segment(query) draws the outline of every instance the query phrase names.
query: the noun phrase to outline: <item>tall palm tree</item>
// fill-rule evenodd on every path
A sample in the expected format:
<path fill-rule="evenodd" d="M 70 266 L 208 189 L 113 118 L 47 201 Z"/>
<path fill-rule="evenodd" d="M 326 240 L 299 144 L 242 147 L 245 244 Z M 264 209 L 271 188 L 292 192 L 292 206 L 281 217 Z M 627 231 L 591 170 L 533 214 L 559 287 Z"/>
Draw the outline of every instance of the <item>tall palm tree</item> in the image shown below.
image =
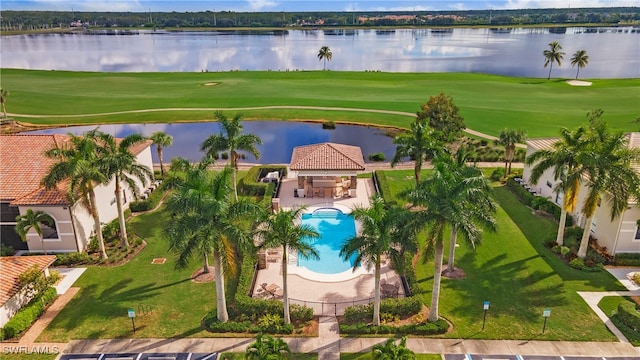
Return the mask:
<path fill-rule="evenodd" d="M 139 194 L 139 184 L 146 185 L 153 177 L 153 173 L 151 169 L 137 162 L 135 155 L 131 151 L 131 147 L 147 140 L 141 134 L 131 134 L 118 142 L 112 135 L 105 133 L 99 133 L 98 137 L 99 148 L 98 146 L 99 157 L 98 164 L 104 172 L 108 179 L 113 179 L 115 183 L 115 195 L 120 229 L 121 245 L 125 248 L 129 247 L 124 214 L 123 203 L 123 185 L 128 188 L 135 194 Z"/>
<path fill-rule="evenodd" d="M 170 249 L 177 253 L 176 267 L 183 268 L 187 266 L 191 257 L 197 254 L 203 258 L 203 272 L 209 272 L 208 256 L 212 254 L 215 271 L 217 312 L 217 319 L 222 322 L 229 321 L 224 290 L 224 272 L 233 268 L 235 242 L 248 243 L 252 242 L 251 233 L 246 227 L 246 218 L 256 216 L 260 208 L 254 203 L 245 200 L 237 202 L 233 200 L 230 183 L 232 171 L 229 167 L 215 174 L 206 170 L 208 163 L 204 162 L 187 170 L 183 181 L 176 185 L 175 191 L 167 203 L 167 208 L 173 215 L 166 227 L 165 233 L 170 245 Z"/>
<path fill-rule="evenodd" d="M 221 130 L 219 134 L 209 136 L 201 145 L 201 150 L 205 152 L 208 158 L 214 159 L 219 152 L 229 150 L 230 158 L 230 165 L 233 171 L 233 188 L 235 200 L 238 201 L 236 174 L 238 167 L 237 161 L 239 157 L 238 150 L 249 152 L 257 159 L 261 156 L 256 146 L 262 144 L 262 140 L 257 136 L 253 134 L 243 134 L 243 127 L 240 123 L 241 114 L 236 114 L 233 119 L 229 120 L 221 111 L 215 113 L 216 121 L 220 122 Z"/>
<path fill-rule="evenodd" d="M 328 46 L 322 46 L 319 51 L 318 55 L 317 56 L 319 60 L 324 60 L 323 65 L 323 70 L 326 70 L 326 61 L 331 61 L 332 59 L 332 52 Z"/>
<path fill-rule="evenodd" d="M 587 144 L 585 127 L 580 127 L 575 130 L 571 131 L 565 128 L 561 128 L 559 140 L 554 143 L 551 149 L 541 149 L 529 155 L 525 160 L 525 164 L 532 165 L 529 181 L 534 184 L 538 183 L 543 174 L 549 169 L 553 169 L 554 180 L 559 181 L 554 189 L 555 192 L 563 194 L 563 202 L 561 206 L 561 214 L 557 233 L 556 242 L 559 246 L 563 244 L 567 213 L 573 213 L 576 207 L 581 184 L 581 178 L 586 174 L 586 170 L 580 162 L 584 149 Z"/>
<path fill-rule="evenodd" d="M 416 186 L 420 180 L 420 172 L 425 161 L 433 157 L 444 148 L 444 146 L 426 122 L 416 120 L 411 125 L 411 132 L 400 134 L 393 139 L 393 143 L 397 145 L 395 153 L 390 165 L 393 167 L 403 159 L 408 157 L 414 160 L 414 178 Z"/>
<path fill-rule="evenodd" d="M 386 341 L 384 345 L 380 344 L 377 344 L 372 347 L 372 353 L 373 359 L 378 360 L 411 360 L 416 359 L 415 353 L 406 347 L 406 337 L 402 337 L 399 344 L 395 343 L 396 338 L 391 338 Z"/>
<path fill-rule="evenodd" d="M 0 88 L 0 103 L 2 110 L 4 119 L 5 118 L 7 118 L 6 105 L 6 100 L 9 94 L 9 93 L 6 89 Z"/>
<path fill-rule="evenodd" d="M 157 154 L 160 162 L 161 174 L 164 180 L 163 150 L 163 148 L 173 145 L 173 137 L 161 131 L 157 131 L 159 132 L 155 132 L 149 137 L 157 147 Z"/>
<path fill-rule="evenodd" d="M 43 239 L 42 224 L 52 227 L 55 226 L 55 221 L 50 215 L 40 210 L 34 211 L 31 209 L 27 209 L 25 214 L 16 216 L 16 221 L 17 223 L 15 227 L 17 233 L 26 243 L 26 238 L 29 231 L 32 229 L 37 233 L 40 239 L 45 256 L 47 254 L 47 250 Z"/>
<path fill-rule="evenodd" d="M 407 210 L 395 206 L 388 209 L 380 195 L 374 195 L 371 199 L 371 207 L 356 207 L 351 214 L 362 224 L 360 233 L 346 240 L 341 247 L 340 254 L 344 259 L 348 259 L 355 255 L 353 270 L 363 264 L 369 268 L 374 266 L 374 302 L 373 325 L 380 325 L 380 289 L 381 261 L 383 256 L 389 256 L 403 248 L 415 249 L 415 232 L 408 226 L 411 215 Z"/>
<path fill-rule="evenodd" d="M 95 192 L 95 185 L 106 183 L 108 179 L 106 175 L 98 165 L 98 155 L 96 139 L 99 133 L 97 128 L 79 136 L 69 134 L 68 144 L 59 147 L 55 147 L 45 152 L 45 156 L 58 160 L 49 170 L 47 175 L 41 180 L 46 189 L 51 190 L 64 181 L 69 182 L 68 197 L 72 204 L 78 200 L 78 195 L 81 202 L 91 215 L 94 221 L 94 232 L 99 244 L 102 259 L 108 259 L 105 249 Z"/>
<path fill-rule="evenodd" d="M 284 320 L 286 324 L 291 323 L 289 311 L 288 286 L 288 251 L 296 251 L 300 257 L 308 258 L 310 257 L 319 259 L 319 254 L 312 244 L 313 240 L 319 238 L 320 234 L 310 225 L 301 223 L 301 217 L 306 207 L 295 207 L 289 210 L 283 210 L 274 214 L 270 214 L 257 231 L 258 237 L 262 239 L 262 247 L 267 248 L 272 248 L 277 246 L 282 247 L 282 272 L 283 288 Z"/>
<path fill-rule="evenodd" d="M 584 259 L 586 257 L 593 220 L 598 206 L 603 198 L 608 204 L 611 220 L 615 219 L 625 211 L 631 198 L 640 199 L 640 177 L 631 165 L 640 160 L 640 149 L 628 147 L 628 136 L 621 132 L 612 133 L 605 122 L 600 119 L 603 111 L 597 110 L 588 115 L 591 119 L 589 130 L 588 144 L 581 160 L 587 170 L 587 176 L 582 177 L 587 193 L 581 209 L 586 218 L 580 245 L 577 256 Z"/>
<path fill-rule="evenodd" d="M 573 55 L 571 59 L 571 63 L 572 67 L 576 65 L 578 66 L 576 75 L 576 79 L 578 79 L 578 77 L 580 69 L 586 67 L 589 61 L 589 57 L 587 54 L 586 50 L 577 50 Z"/>
<path fill-rule="evenodd" d="M 515 153 L 516 148 L 516 144 L 521 143 L 525 140 L 526 136 L 525 132 L 522 130 L 507 129 L 503 129 L 500 133 L 496 143 L 505 147 L 505 167 L 504 172 L 505 176 L 509 175 L 511 171 L 511 166 Z"/>
<path fill-rule="evenodd" d="M 549 49 L 543 51 L 543 56 L 544 54 L 545 60 L 544 67 L 550 66 L 548 80 L 550 79 L 551 72 L 553 64 L 555 61 L 560 67 L 565 53 L 561 51 L 562 49 L 561 45 L 556 41 L 552 41 L 554 42 L 549 43 Z"/>
<path fill-rule="evenodd" d="M 287 343 L 279 338 L 274 338 L 268 335 L 258 334 L 256 338 L 256 341 L 248 345 L 245 354 L 245 359 L 254 360 L 274 360 L 287 359 L 291 351 Z"/>
<path fill-rule="evenodd" d="M 436 322 L 439 317 L 438 311 L 444 247 L 444 237 L 445 229 L 449 226 L 455 226 L 457 232 L 473 243 L 479 243 L 483 231 L 474 222 L 474 211 L 464 202 L 471 186 L 469 182 L 462 179 L 457 172 L 452 169 L 452 160 L 450 156 L 440 156 L 434 160 L 434 170 L 430 177 L 421 183 L 414 189 L 403 191 L 401 195 L 414 204 L 424 208 L 413 213 L 415 223 L 418 226 L 427 228 L 426 246 L 423 255 L 423 260 L 434 256 L 434 275 L 432 296 L 428 322 Z"/>
<path fill-rule="evenodd" d="M 461 195 L 459 200 L 460 204 L 466 207 L 473 223 L 483 228 L 493 231 L 496 229 L 496 222 L 494 217 L 497 207 L 491 197 L 492 189 L 490 183 L 479 168 L 467 165 L 468 153 L 465 148 L 459 148 L 455 155 L 455 159 L 451 163 L 451 170 L 458 176 L 460 180 L 467 183 L 467 188 Z M 450 273 L 454 272 L 455 268 L 455 253 L 458 228 L 456 224 L 451 224 L 450 242 L 448 262 L 446 271 Z M 473 238 L 463 237 L 469 246 L 474 249 L 477 245 L 478 238 Z"/>

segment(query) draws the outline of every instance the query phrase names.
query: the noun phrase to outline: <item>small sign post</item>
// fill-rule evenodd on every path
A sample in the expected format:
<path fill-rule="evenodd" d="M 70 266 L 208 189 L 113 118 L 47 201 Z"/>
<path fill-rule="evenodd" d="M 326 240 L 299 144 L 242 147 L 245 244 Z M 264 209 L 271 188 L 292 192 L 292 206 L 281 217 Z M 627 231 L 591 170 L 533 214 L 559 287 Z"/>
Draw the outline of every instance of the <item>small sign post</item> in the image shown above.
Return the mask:
<path fill-rule="evenodd" d="M 485 301 L 483 305 L 484 314 L 483 317 L 482 331 L 484 331 L 485 327 L 486 319 L 487 312 L 489 308 L 489 301 Z"/>
<path fill-rule="evenodd" d="M 135 321 L 135 313 L 134 309 L 128 309 L 128 317 L 131 318 L 132 322 L 133 331 L 134 333 L 136 332 Z"/>
<path fill-rule="evenodd" d="M 543 314 L 544 320 L 542 332 L 544 334 L 546 328 L 547 320 L 550 316 L 551 312 L 551 310 L 547 308 L 545 310 L 544 308 Z"/>

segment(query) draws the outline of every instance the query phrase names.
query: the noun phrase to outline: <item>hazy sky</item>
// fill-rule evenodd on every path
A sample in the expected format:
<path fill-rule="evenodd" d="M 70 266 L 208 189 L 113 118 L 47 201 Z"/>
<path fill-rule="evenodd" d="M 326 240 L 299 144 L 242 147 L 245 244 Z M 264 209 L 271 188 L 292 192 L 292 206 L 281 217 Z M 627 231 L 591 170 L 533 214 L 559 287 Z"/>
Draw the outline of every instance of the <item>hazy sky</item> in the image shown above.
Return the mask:
<path fill-rule="evenodd" d="M 151 1 L 127 0 L 2 0 L 0 4 L 0 10 L 33 10 L 78 11 L 120 11 L 143 12 L 149 11 L 166 12 L 207 11 L 236 11 L 240 12 L 263 11 L 275 12 L 286 11 L 384 11 L 435 10 L 468 10 L 501 9 L 554 8 L 603 7 L 628 6 L 640 6 L 640 0 L 445 0 L 331 0 L 259 0 L 181 1 L 155 0 Z"/>

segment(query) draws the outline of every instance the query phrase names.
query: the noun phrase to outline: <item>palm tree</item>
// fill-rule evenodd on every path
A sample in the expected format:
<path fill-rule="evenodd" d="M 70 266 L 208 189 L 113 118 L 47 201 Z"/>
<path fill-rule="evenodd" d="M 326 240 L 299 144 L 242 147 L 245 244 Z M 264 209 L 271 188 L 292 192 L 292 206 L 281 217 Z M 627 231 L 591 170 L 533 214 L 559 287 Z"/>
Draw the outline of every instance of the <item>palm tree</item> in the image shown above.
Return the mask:
<path fill-rule="evenodd" d="M 526 136 L 525 132 L 521 130 L 507 129 L 503 129 L 500 133 L 496 143 L 505 147 L 505 167 L 504 172 L 507 177 L 511 171 L 511 166 L 515 153 L 517 143 L 521 143 L 525 140 Z"/>
<path fill-rule="evenodd" d="M 7 98 L 9 94 L 7 90 L 2 88 L 0 88 L 0 103 L 2 110 L 4 119 L 5 118 L 7 118 L 6 105 L 6 98 Z"/>
<path fill-rule="evenodd" d="M 238 201 L 236 174 L 238 167 L 237 161 L 239 157 L 238 150 L 249 152 L 257 159 L 261 156 L 256 146 L 262 144 L 262 140 L 257 136 L 253 134 L 243 134 L 243 126 L 239 123 L 241 115 L 237 114 L 230 121 L 223 113 L 218 111 L 215 115 L 216 121 L 220 122 L 221 126 L 221 133 L 213 135 L 204 140 L 201 146 L 201 150 L 206 152 L 205 156 L 212 159 L 216 158 L 218 153 L 221 151 L 229 150 L 230 156 L 230 165 L 233 171 L 233 188 L 235 200 Z"/>
<path fill-rule="evenodd" d="M 135 195 L 139 194 L 139 183 L 144 185 L 153 178 L 153 172 L 147 167 L 137 162 L 136 157 L 131 152 L 131 147 L 147 140 L 141 134 L 131 134 L 118 142 L 111 134 L 101 133 L 98 136 L 99 148 L 98 146 L 99 157 L 98 164 L 103 170 L 108 179 L 113 179 L 115 183 L 115 195 L 120 229 L 121 245 L 125 248 L 129 247 L 124 214 L 123 203 L 123 184 L 131 190 Z"/>
<path fill-rule="evenodd" d="M 261 209 L 255 204 L 246 200 L 235 202 L 233 198 L 230 183 L 232 171 L 228 166 L 220 172 L 214 174 L 206 170 L 207 162 L 201 162 L 201 164 L 188 169 L 182 182 L 176 185 L 175 192 L 168 201 L 167 208 L 173 215 L 166 227 L 165 233 L 170 245 L 170 249 L 178 254 L 176 268 L 186 268 L 191 257 L 197 254 L 203 258 L 203 272 L 209 272 L 208 256 L 212 253 L 215 272 L 217 308 L 217 319 L 222 322 L 229 321 L 224 290 L 224 272 L 233 268 L 234 252 L 234 243 L 251 243 L 251 233 L 246 227 L 247 217 L 252 217 Z"/>
<path fill-rule="evenodd" d="M 349 259 L 355 255 L 355 259 L 353 267 L 354 272 L 363 262 L 369 269 L 372 265 L 375 270 L 373 326 L 380 325 L 380 277 L 381 261 L 384 256 L 392 256 L 392 252 L 397 252 L 406 247 L 413 249 L 415 245 L 415 234 L 408 225 L 411 214 L 405 209 L 395 206 L 388 209 L 380 195 L 374 195 L 371 199 L 371 204 L 369 208 L 357 207 L 352 212 L 353 217 L 361 223 L 360 233 L 344 241 L 339 255 L 345 259 Z"/>
<path fill-rule="evenodd" d="M 455 226 L 456 230 L 470 242 L 476 244 L 480 241 L 482 232 L 480 228 L 474 223 L 475 212 L 466 203 L 467 193 L 471 188 L 471 183 L 462 178 L 452 165 L 453 161 L 450 156 L 440 156 L 434 160 L 434 170 L 431 176 L 421 183 L 414 189 L 403 191 L 401 195 L 414 204 L 424 208 L 413 213 L 416 226 L 427 227 L 427 236 L 425 249 L 423 255 L 423 261 L 432 256 L 434 256 L 434 275 L 432 296 L 428 322 L 434 322 L 439 319 L 438 310 L 444 248 L 444 234 L 447 226 Z"/>
<path fill-rule="evenodd" d="M 37 233 L 40 239 L 45 256 L 47 254 L 47 250 L 43 239 L 42 224 L 52 227 L 55 226 L 55 221 L 50 215 L 40 210 L 34 211 L 31 209 L 27 209 L 25 214 L 17 216 L 16 219 L 17 224 L 15 225 L 16 233 L 26 242 L 27 233 L 32 229 Z"/>
<path fill-rule="evenodd" d="M 406 337 L 402 337 L 399 344 L 396 344 L 394 338 L 391 338 L 386 341 L 384 345 L 378 344 L 373 346 L 372 351 L 373 359 L 380 360 L 411 360 L 416 359 L 415 353 L 406 347 Z"/>
<path fill-rule="evenodd" d="M 553 190 L 559 193 L 563 193 L 563 201 L 556 240 L 557 245 L 563 245 L 564 235 L 567 213 L 573 213 L 576 207 L 581 184 L 581 179 L 585 174 L 585 169 L 580 162 L 584 148 L 587 144 L 585 127 L 580 127 L 572 132 L 566 128 L 562 128 L 560 134 L 560 139 L 553 144 L 551 149 L 541 149 L 529 155 L 525 160 L 526 165 L 533 165 L 529 180 L 532 184 L 536 184 L 548 169 L 553 169 L 554 180 L 559 181 Z"/>
<path fill-rule="evenodd" d="M 393 139 L 393 143 L 397 145 L 395 153 L 390 165 L 393 167 L 403 159 L 408 157 L 414 160 L 414 177 L 416 185 L 420 182 L 420 172 L 425 161 L 433 157 L 444 148 L 443 145 L 434 134 L 433 131 L 425 121 L 416 121 L 411 124 L 411 132 L 400 134 Z"/>
<path fill-rule="evenodd" d="M 615 219 L 625 211 L 631 197 L 640 198 L 640 177 L 632 166 L 640 159 L 640 149 L 628 147 L 628 137 L 622 132 L 611 133 L 606 123 L 600 119 L 603 111 L 597 110 L 587 115 L 591 118 L 586 150 L 581 160 L 587 170 L 587 176 L 582 177 L 587 193 L 581 211 L 586 217 L 583 234 L 577 256 L 582 259 L 586 257 L 593 220 L 598 207 L 603 197 L 608 203 L 611 220 Z"/>
<path fill-rule="evenodd" d="M 157 131 L 159 132 L 155 132 L 149 137 L 157 147 L 157 154 L 160 162 L 161 174 L 164 180 L 163 152 L 163 148 L 172 145 L 173 141 L 173 137 L 161 131 Z"/>
<path fill-rule="evenodd" d="M 45 152 L 45 156 L 58 160 L 49 170 L 48 174 L 41 181 L 47 190 L 51 190 L 64 181 L 69 182 L 68 197 L 72 204 L 76 202 L 79 197 L 83 205 L 90 213 L 94 221 L 94 232 L 99 244 L 102 259 L 108 259 L 105 249 L 95 192 L 95 185 L 105 183 L 109 180 L 106 175 L 98 165 L 98 155 L 96 139 L 99 133 L 97 128 L 79 136 L 69 134 L 68 146 L 55 147 Z"/>
<path fill-rule="evenodd" d="M 268 335 L 258 334 L 255 341 L 248 346 L 245 353 L 245 359 L 254 360 L 274 360 L 287 359 L 291 351 L 287 343 L 279 338 L 274 338 Z"/>
<path fill-rule="evenodd" d="M 496 227 L 494 215 L 496 211 L 497 207 L 491 198 L 492 189 L 490 183 L 479 168 L 467 165 L 468 153 L 465 148 L 460 147 L 456 153 L 456 157 L 452 163 L 451 170 L 456 173 L 460 180 L 467 183 L 467 188 L 461 195 L 459 202 L 466 207 L 473 223 L 489 230 L 494 231 Z M 451 273 L 455 271 L 455 253 L 458 228 L 456 224 L 451 224 L 450 243 L 447 269 L 445 271 Z M 471 248 L 475 249 L 479 238 L 473 238 L 463 237 L 464 239 Z"/>
<path fill-rule="evenodd" d="M 552 41 L 554 42 L 549 43 L 549 49 L 543 51 L 543 56 L 544 54 L 545 60 L 544 67 L 550 66 L 548 80 L 550 79 L 551 71 L 554 61 L 560 66 L 565 53 L 561 51 L 562 49 L 561 45 L 556 41 Z"/>
<path fill-rule="evenodd" d="M 312 257 L 319 260 L 319 255 L 315 248 L 312 244 L 314 240 L 321 236 L 311 225 L 301 223 L 300 219 L 306 207 L 295 207 L 289 210 L 284 210 L 274 214 L 270 214 L 266 220 L 262 223 L 257 232 L 258 237 L 263 240 L 262 247 L 267 248 L 272 248 L 278 246 L 282 247 L 282 272 L 283 288 L 284 320 L 286 324 L 291 323 L 289 311 L 288 286 L 288 251 L 296 251 L 299 256 L 306 258 Z"/>
<path fill-rule="evenodd" d="M 327 46 L 322 46 L 319 51 L 319 52 L 317 56 L 319 60 L 324 60 L 323 65 L 323 70 L 326 70 L 326 61 L 331 61 L 332 59 L 332 53 L 329 47 Z"/>
<path fill-rule="evenodd" d="M 573 55 L 571 59 L 571 63 L 572 67 L 576 65 L 578 65 L 576 77 L 577 80 L 579 78 L 578 77 L 580 69 L 586 67 L 589 61 L 589 57 L 587 54 L 586 50 L 577 50 Z"/>

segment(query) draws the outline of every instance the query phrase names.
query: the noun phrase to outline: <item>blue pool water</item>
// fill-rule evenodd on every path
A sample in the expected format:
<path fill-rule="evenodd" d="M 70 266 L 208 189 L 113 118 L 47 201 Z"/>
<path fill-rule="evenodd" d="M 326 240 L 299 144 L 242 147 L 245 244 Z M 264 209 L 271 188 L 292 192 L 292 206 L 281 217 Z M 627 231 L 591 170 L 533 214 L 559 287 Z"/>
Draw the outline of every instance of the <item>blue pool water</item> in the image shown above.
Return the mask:
<path fill-rule="evenodd" d="M 322 208 L 317 210 L 310 214 L 303 214 L 301 223 L 310 225 L 319 233 L 321 237 L 315 240 L 313 244 L 320 257 L 320 260 L 312 259 L 298 258 L 298 266 L 304 267 L 313 272 L 325 274 L 334 274 L 343 272 L 352 268 L 355 260 L 355 255 L 349 261 L 345 261 L 339 256 L 340 250 L 345 240 L 355 236 L 356 231 L 354 218 L 350 215 L 345 214 L 337 209 Z"/>

